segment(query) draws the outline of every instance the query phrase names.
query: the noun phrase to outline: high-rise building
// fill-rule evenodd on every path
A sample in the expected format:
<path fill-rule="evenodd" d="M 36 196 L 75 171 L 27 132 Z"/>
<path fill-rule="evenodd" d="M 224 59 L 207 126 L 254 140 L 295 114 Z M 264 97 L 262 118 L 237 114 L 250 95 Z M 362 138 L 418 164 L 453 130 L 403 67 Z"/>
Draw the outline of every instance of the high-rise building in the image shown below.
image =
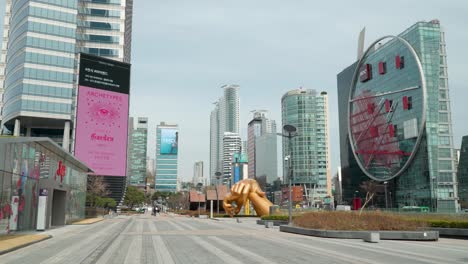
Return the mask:
<path fill-rule="evenodd" d="M 289 142 L 285 137 L 283 140 L 283 154 L 292 156 L 292 185 L 298 185 L 305 186 L 308 202 L 321 201 L 327 196 L 331 196 L 331 175 L 329 161 L 329 148 L 328 103 L 328 96 L 326 92 L 317 93 L 315 90 L 301 88 L 287 92 L 282 98 L 282 121 L 283 125 L 294 125 L 297 129 L 297 135 Z M 291 159 L 284 161 L 284 182 L 286 182 Z"/>
<path fill-rule="evenodd" d="M 208 177 L 213 184 L 216 181 L 215 174 L 217 172 L 223 173 L 223 156 L 224 158 L 223 144 L 224 132 L 239 133 L 240 114 L 239 85 L 225 85 L 221 87 L 223 90 L 223 95 L 215 104 L 215 109 L 211 112 L 210 121 L 210 162 L 209 175 Z"/>
<path fill-rule="evenodd" d="M 130 185 L 135 186 L 141 188 L 146 188 L 147 162 L 147 146 L 148 124 L 148 118 L 144 117 L 138 117 L 136 127 L 137 128 L 131 131 L 130 162 L 129 164 L 130 168 Z"/>
<path fill-rule="evenodd" d="M 238 133 L 225 132 L 223 138 L 223 172 L 222 170 L 223 176 L 223 185 L 231 181 L 232 181 L 232 167 L 234 154 L 238 154 L 241 153 L 241 139 Z"/>
<path fill-rule="evenodd" d="M 256 110 L 252 111 L 253 115 L 253 119 L 248 123 L 248 130 L 247 149 L 249 164 L 248 168 L 249 172 L 249 178 L 255 178 L 261 176 L 265 176 L 272 181 L 268 182 L 271 183 L 277 178 L 276 135 L 276 122 L 266 117 L 267 110 Z M 261 164 L 266 167 L 258 168 L 257 156 L 262 159 Z M 257 138 L 264 136 L 258 143 L 261 144 L 266 144 L 263 146 L 257 146 Z M 264 151 L 268 149 L 269 153 Z M 273 162 L 269 164 L 264 162 Z M 269 135 L 267 134 L 273 134 L 273 136 Z M 264 174 L 268 172 L 268 175 Z"/>
<path fill-rule="evenodd" d="M 206 186 L 206 179 L 204 176 L 204 165 L 203 161 L 198 161 L 194 163 L 193 178 L 192 182 L 196 187 L 198 184 L 202 184 L 202 186 Z"/>
<path fill-rule="evenodd" d="M 157 126 L 156 151 L 156 163 L 155 186 L 155 191 L 170 192 L 176 192 L 178 184 L 178 160 L 179 138 L 179 130 L 178 125 L 162 122 Z"/>
<path fill-rule="evenodd" d="M 3 92 L 1 110 L 2 128 L 17 136 L 47 136 L 69 150 L 74 127 L 74 108 L 76 93 L 77 53 L 84 52 L 130 63 L 132 8 L 132 0 L 98 1 L 79 0 L 75 1 L 28 1 L 6 0 L 5 28 L 0 67 L 0 97 Z"/>
<path fill-rule="evenodd" d="M 272 184 L 278 177 L 277 147 L 277 137 L 276 133 L 266 133 L 259 136 L 255 140 L 255 178 L 265 177 L 267 184 Z"/>
<path fill-rule="evenodd" d="M 458 187 L 460 203 L 462 209 L 468 209 L 468 136 L 464 136 L 462 139 L 462 144 L 459 153 L 460 153 L 457 173 L 458 183 Z"/>
<path fill-rule="evenodd" d="M 343 200 L 349 203 L 361 192 L 360 186 L 363 181 L 375 180 L 385 187 L 389 196 L 377 195 L 375 203 L 380 206 L 385 206 L 385 201 L 398 208 L 421 207 L 428 207 L 441 212 L 453 212 L 457 210 L 457 192 L 455 158 L 453 148 L 451 110 L 449 97 L 445 43 L 445 35 L 438 20 L 427 22 L 418 22 L 396 37 L 387 37 L 379 39 L 364 53 L 360 60 L 338 74 L 339 113 Z"/>
<path fill-rule="evenodd" d="M 98 1 L 78 0 L 78 19 L 76 37 L 77 51 L 94 55 L 106 57 L 125 62 L 130 63 L 131 55 L 132 14 L 133 6 L 133 0 Z"/>

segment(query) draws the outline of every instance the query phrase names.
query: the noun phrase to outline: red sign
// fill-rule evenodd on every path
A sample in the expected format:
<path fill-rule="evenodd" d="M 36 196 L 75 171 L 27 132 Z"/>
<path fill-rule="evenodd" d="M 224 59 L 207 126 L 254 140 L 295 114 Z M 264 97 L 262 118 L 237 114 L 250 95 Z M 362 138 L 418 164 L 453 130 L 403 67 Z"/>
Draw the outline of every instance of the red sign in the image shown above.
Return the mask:
<path fill-rule="evenodd" d="M 66 175 L 66 166 L 61 162 L 63 161 L 59 161 L 58 166 L 54 180 L 55 178 L 55 181 L 58 175 L 60 177 L 60 181 L 62 184 L 63 180 L 63 179 Z"/>

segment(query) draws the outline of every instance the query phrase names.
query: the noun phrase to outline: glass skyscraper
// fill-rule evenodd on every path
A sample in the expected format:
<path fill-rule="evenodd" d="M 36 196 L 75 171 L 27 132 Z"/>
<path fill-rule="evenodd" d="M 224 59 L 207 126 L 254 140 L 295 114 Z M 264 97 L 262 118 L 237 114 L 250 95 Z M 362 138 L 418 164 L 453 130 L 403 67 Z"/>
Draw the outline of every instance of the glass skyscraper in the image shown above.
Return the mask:
<path fill-rule="evenodd" d="M 248 127 L 247 151 L 248 157 L 248 174 L 249 178 L 255 178 L 265 176 L 268 183 L 272 183 L 277 177 L 277 170 L 276 127 L 276 122 L 266 117 L 267 111 L 261 110 L 252 111 L 253 115 L 253 119 L 249 122 Z M 257 163 L 257 159 L 261 159 L 261 161 Z"/>
<path fill-rule="evenodd" d="M 136 128 L 131 131 L 130 153 L 130 164 L 129 162 L 130 170 L 130 185 L 142 188 L 146 188 L 147 160 L 147 146 L 148 124 L 148 118 L 142 117 L 138 117 Z"/>
<path fill-rule="evenodd" d="M 68 0 L 58 1 L 6 0 L 5 26 L 0 69 L 0 91 L 3 103 L 1 111 L 2 125 L 15 136 L 48 136 L 68 150 L 72 136 L 76 90 L 77 53 L 84 52 L 130 63 L 132 8 L 132 0 Z"/>
<path fill-rule="evenodd" d="M 306 186 L 309 202 L 322 200 L 327 196 L 331 195 L 331 183 L 329 161 L 329 137 L 328 114 L 328 96 L 326 92 L 317 93 L 315 90 L 307 89 L 297 89 L 287 92 L 282 98 L 282 121 L 283 125 L 294 125 L 297 129 L 297 136 L 293 138 L 291 144 L 293 173 L 292 178 L 292 184 L 297 185 Z M 284 174 L 283 175 L 284 182 L 287 182 L 287 177 L 290 166 L 289 161 L 283 161 Z M 290 154 L 289 143 L 285 137 L 283 140 L 283 153 L 285 156 Z"/>
<path fill-rule="evenodd" d="M 224 85 L 221 87 L 223 90 L 223 96 L 219 100 L 215 102 L 215 109 L 211 112 L 210 119 L 210 165 L 208 178 L 209 178 L 213 184 L 216 180 L 215 175 L 216 172 L 223 172 L 223 156 L 224 158 L 223 142 L 224 132 L 239 133 L 240 115 L 239 85 Z"/>
<path fill-rule="evenodd" d="M 445 43 L 445 34 L 441 29 L 439 21 L 433 20 L 429 22 L 418 22 L 399 35 L 403 40 L 393 40 L 383 44 L 376 43 L 372 50 L 369 50 L 365 65 L 353 64 L 338 75 L 338 85 L 340 126 L 341 162 L 343 180 L 343 199 L 349 203 L 360 189 L 361 182 L 371 180 L 361 169 L 356 159 L 356 155 L 371 157 L 364 166 L 373 166 L 374 177 L 390 178 L 385 182 L 389 196 L 376 201 L 382 206 L 384 200 L 388 200 L 393 207 L 416 206 L 425 206 L 441 212 L 453 212 L 457 210 L 457 192 L 455 161 L 453 148 L 451 110 L 449 97 Z M 375 125 L 368 128 L 370 137 L 381 138 L 378 149 L 358 149 L 354 154 L 351 148 L 348 127 L 352 129 L 359 121 L 356 117 L 367 112 L 384 113 L 387 119 L 385 129 L 377 128 L 378 117 L 372 118 Z M 353 85 L 352 80 L 354 75 L 358 76 L 356 83 L 364 87 L 379 81 L 385 82 L 387 85 L 376 85 L 370 89 L 371 93 L 377 92 L 375 103 L 367 105 L 366 111 L 349 115 L 347 106 L 363 98 L 350 100 L 350 90 Z M 410 88 L 406 83 L 419 77 L 418 63 L 422 64 L 421 69 L 424 80 Z M 411 140 L 418 138 L 415 151 L 408 148 Z M 376 89 L 385 89 L 393 86 L 397 91 L 388 93 Z M 392 168 L 401 166 L 403 170 L 401 174 L 394 173 Z M 407 52 L 408 48 L 403 39 L 415 53 L 417 58 Z M 417 126 L 420 122 L 422 134 L 418 135 Z M 425 83 L 425 94 L 421 97 L 420 92 Z M 405 164 L 408 159 L 408 167 L 397 164 Z M 356 67 L 359 67 L 359 73 L 355 74 Z M 348 116 L 353 120 L 350 126 Z M 360 141 L 367 140 L 362 137 Z M 425 123 L 421 123 L 425 117 Z M 394 137 L 395 141 L 389 139 Z"/>
<path fill-rule="evenodd" d="M 177 192 L 178 170 L 178 149 L 179 138 L 178 125 L 162 122 L 157 126 L 156 151 L 156 163 L 155 186 L 155 191 L 168 192 Z"/>

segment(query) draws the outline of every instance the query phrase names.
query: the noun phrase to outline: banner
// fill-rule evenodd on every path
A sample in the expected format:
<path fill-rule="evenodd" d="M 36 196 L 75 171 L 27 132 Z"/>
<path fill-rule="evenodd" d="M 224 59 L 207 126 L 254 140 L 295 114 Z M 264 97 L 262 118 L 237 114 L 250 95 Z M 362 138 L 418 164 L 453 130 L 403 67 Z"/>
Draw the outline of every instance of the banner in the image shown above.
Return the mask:
<path fill-rule="evenodd" d="M 75 142 L 75 156 L 89 166 L 97 175 L 112 176 L 126 176 L 128 129 L 129 101 L 130 69 L 130 65 L 116 61 L 81 53 L 80 58 L 79 87 L 77 103 L 77 108 Z"/>

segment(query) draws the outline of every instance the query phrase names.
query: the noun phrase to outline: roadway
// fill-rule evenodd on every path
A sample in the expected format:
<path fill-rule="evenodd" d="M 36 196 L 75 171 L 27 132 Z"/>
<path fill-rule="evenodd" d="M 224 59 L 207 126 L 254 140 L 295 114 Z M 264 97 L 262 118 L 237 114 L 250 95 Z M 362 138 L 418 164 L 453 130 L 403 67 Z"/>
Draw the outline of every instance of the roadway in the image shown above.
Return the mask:
<path fill-rule="evenodd" d="M 215 220 L 190 218 L 173 215 L 162 215 L 156 217 L 147 214 L 135 216 L 122 216 L 86 226 L 67 226 L 47 231 L 53 238 L 1 256 L 0 263 L 42 263 L 46 264 L 61 263 L 113 263 L 226 263 L 230 264 L 253 263 L 373 263 L 429 263 L 433 264 L 446 263 L 468 263 L 468 240 L 441 239 L 437 242 L 419 242 L 385 241 L 374 244 L 364 242 L 360 240 L 344 240 L 310 237 L 279 232 L 279 228 L 268 228 L 255 224 L 255 219 L 242 219 L 239 224 L 233 219 L 223 219 Z"/>

